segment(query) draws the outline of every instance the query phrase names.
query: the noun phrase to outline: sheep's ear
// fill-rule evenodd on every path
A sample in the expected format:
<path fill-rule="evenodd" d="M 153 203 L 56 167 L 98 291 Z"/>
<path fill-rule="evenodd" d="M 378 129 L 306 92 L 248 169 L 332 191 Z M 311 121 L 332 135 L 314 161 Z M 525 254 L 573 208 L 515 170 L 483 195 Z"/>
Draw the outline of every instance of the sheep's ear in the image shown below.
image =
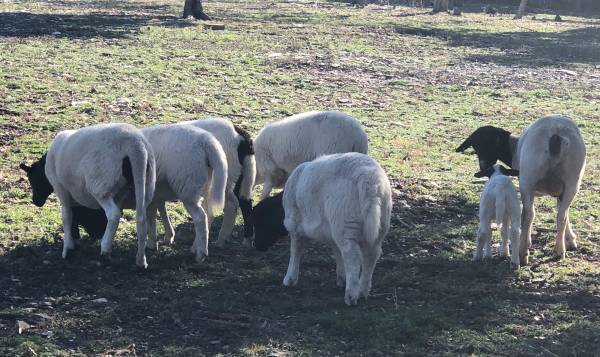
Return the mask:
<path fill-rule="evenodd" d="M 20 169 L 21 169 L 27 173 L 29 173 L 31 171 L 31 167 L 26 165 L 27 164 L 22 163 L 19 165 Z"/>
<path fill-rule="evenodd" d="M 463 152 L 468 148 L 472 146 L 472 143 L 471 136 L 469 136 L 456 150 L 456 152 Z"/>
<path fill-rule="evenodd" d="M 489 177 L 490 176 L 493 174 L 494 170 L 493 166 L 491 166 L 474 174 L 475 177 L 479 178 L 487 176 Z"/>

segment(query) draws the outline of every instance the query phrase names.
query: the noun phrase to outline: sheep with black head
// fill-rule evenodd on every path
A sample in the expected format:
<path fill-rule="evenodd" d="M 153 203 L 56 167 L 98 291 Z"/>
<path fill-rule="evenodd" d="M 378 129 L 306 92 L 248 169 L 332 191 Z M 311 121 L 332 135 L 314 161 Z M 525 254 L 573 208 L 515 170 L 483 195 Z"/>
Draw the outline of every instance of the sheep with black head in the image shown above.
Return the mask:
<path fill-rule="evenodd" d="M 577 249 L 576 236 L 572 229 L 568 215 L 569 207 L 580 187 L 586 161 L 586 148 L 579 129 L 572 119 L 559 115 L 551 115 L 539 119 L 526 128 L 520 136 L 512 135 L 504 129 L 488 126 L 476 129 L 455 151 L 462 152 L 472 146 L 478 157 L 481 171 L 486 169 L 500 160 L 512 168 L 518 170 L 522 205 L 520 244 L 520 258 L 522 266 L 528 263 L 528 249 L 531 245 L 531 230 L 535 213 L 533 204 L 535 196 L 548 195 L 557 198 L 558 213 L 555 255 L 560 259 L 565 258 L 565 248 Z"/>
<path fill-rule="evenodd" d="M 337 282 L 341 287 L 345 282 L 345 302 L 349 305 L 355 305 L 359 297 L 367 297 L 371 287 L 371 281 L 374 267 L 382 252 L 381 247 L 382 241 L 389 229 L 392 205 L 390 184 L 384 171 L 371 157 L 358 153 L 347 153 L 322 156 L 313 161 L 301 164 L 293 171 L 284 188 L 283 192 L 260 202 L 254 209 L 255 239 L 255 247 L 259 250 L 265 250 L 288 233 L 290 237 L 290 258 L 287 272 L 283 282 L 286 287 L 298 284 L 300 260 L 305 242 L 312 240 L 327 242 L 332 247 L 336 262 Z"/>

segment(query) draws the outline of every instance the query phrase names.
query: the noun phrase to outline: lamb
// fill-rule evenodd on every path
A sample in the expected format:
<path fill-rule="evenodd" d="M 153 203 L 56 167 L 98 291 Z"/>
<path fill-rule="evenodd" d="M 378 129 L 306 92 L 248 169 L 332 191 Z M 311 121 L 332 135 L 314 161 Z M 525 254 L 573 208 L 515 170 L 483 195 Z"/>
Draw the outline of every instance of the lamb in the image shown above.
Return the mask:
<path fill-rule="evenodd" d="M 148 209 L 149 248 L 157 249 L 156 234 L 156 213 L 159 209 L 167 235 L 168 243 L 172 243 L 173 238 L 172 229 L 165 207 L 165 202 L 178 200 L 182 202 L 193 220 L 195 231 L 195 238 L 191 250 L 196 256 L 197 263 L 203 261 L 208 254 L 208 233 L 209 221 L 207 215 L 212 216 L 213 210 L 222 209 L 224 204 L 228 173 L 226 156 L 221 146 L 215 137 L 206 131 L 191 125 L 160 125 L 142 129 L 143 134 L 151 145 L 156 155 L 156 164 L 157 170 L 155 195 Z"/>
<path fill-rule="evenodd" d="M 266 250 L 278 240 L 289 233 L 291 240 L 289 265 L 283 283 L 286 287 L 298 284 L 300 259 L 305 241 L 311 239 L 328 242 L 332 246 L 336 262 L 337 284 L 342 287 L 345 281 L 345 304 L 355 305 L 359 297 L 367 297 L 370 290 L 373 271 L 376 263 L 382 252 L 381 244 L 389 229 L 392 205 L 390 184 L 385 173 L 375 160 L 368 156 L 360 153 L 345 153 L 322 156 L 313 161 L 301 164 L 292 173 L 284 188 L 283 192 L 263 200 L 254 208 L 255 240 L 255 248 L 260 251 Z"/>
<path fill-rule="evenodd" d="M 244 221 L 244 237 L 243 244 L 247 246 L 251 244 L 253 235 L 252 212 L 252 189 L 255 183 L 256 165 L 254 154 L 253 142 L 248 132 L 233 124 L 228 120 L 220 118 L 208 118 L 206 119 L 182 122 L 179 124 L 191 125 L 208 131 L 219 141 L 225 153 L 228 169 L 228 178 L 225 199 L 224 216 L 220 231 L 216 242 L 217 246 L 223 247 L 231 236 L 234 227 L 238 206 L 240 207 Z M 174 228 L 165 226 L 165 230 L 172 237 Z M 209 212 L 209 222 L 212 222 L 212 216 Z"/>
<path fill-rule="evenodd" d="M 256 183 L 264 183 L 260 199 L 266 198 L 273 188 L 282 188 L 288 177 L 295 168 L 302 163 L 313 160 L 321 155 L 350 152 L 368 154 L 368 144 L 367 135 L 357 120 L 344 113 L 331 111 L 327 112 L 319 112 L 313 111 L 292 116 L 280 121 L 265 126 L 259 133 L 255 141 L 256 160 L 257 170 Z"/>
<path fill-rule="evenodd" d="M 501 231 L 502 245 L 500 251 L 500 256 L 507 257 L 509 254 L 509 229 L 510 231 L 510 237 L 511 265 L 516 268 L 519 268 L 519 233 L 521 209 L 516 189 L 513 184 L 509 176 L 518 176 L 518 171 L 513 169 L 506 169 L 504 166 L 496 164 L 481 171 L 475 174 L 475 177 L 480 177 L 487 176 L 491 178 L 487 181 L 481 194 L 479 215 L 480 223 L 477 235 L 477 246 L 474 255 L 474 260 L 479 260 L 483 258 L 491 258 L 491 221 L 495 220 L 500 227 Z"/>
<path fill-rule="evenodd" d="M 154 194 L 155 180 L 155 162 L 153 149 L 139 130 L 128 124 L 100 124 L 76 130 L 61 131 L 52 142 L 46 154 L 31 166 L 21 164 L 20 168 L 26 172 L 33 191 L 33 203 L 39 207 L 43 206 L 51 193 L 55 192 L 60 202 L 64 233 L 62 257 L 67 258 L 68 251 L 74 248 L 72 225 L 73 216 L 72 207 L 78 205 L 94 209 L 102 208 L 107 215 L 107 227 L 101 240 L 101 255 L 109 255 L 112 247 L 112 240 L 118 227 L 122 211 L 117 203 L 124 195 L 130 195 L 131 187 L 127 182 L 133 182 L 134 187 L 138 245 L 136 263 L 139 267 L 147 268 L 145 252 L 147 229 L 147 208 Z"/>
<path fill-rule="evenodd" d="M 586 162 L 586 149 L 579 130 L 574 122 L 569 117 L 558 115 L 550 115 L 537 120 L 524 130 L 521 136 L 515 136 L 503 129 L 491 126 L 480 127 L 467 138 L 455 151 L 463 152 L 470 147 L 474 148 L 479 160 L 480 169 L 485 169 L 500 160 L 520 172 L 519 181 L 523 208 L 521 222 L 520 247 L 520 259 L 522 266 L 528 263 L 528 249 L 531 245 L 531 232 L 533 219 L 535 214 L 533 205 L 535 195 L 549 195 L 557 198 L 558 209 L 555 254 L 559 259 L 565 258 L 565 247 L 577 249 L 576 236 L 572 229 L 568 216 L 569 207 L 580 186 Z"/>

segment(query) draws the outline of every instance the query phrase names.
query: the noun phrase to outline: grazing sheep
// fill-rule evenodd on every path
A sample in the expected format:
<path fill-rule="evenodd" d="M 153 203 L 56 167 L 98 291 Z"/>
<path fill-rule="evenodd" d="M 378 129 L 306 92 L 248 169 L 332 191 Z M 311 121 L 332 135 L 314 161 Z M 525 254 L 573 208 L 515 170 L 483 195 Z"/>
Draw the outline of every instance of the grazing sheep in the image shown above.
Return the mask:
<path fill-rule="evenodd" d="M 531 229 L 535 213 L 533 204 L 535 195 L 549 195 L 557 198 L 558 208 L 555 254 L 559 258 L 565 258 L 565 234 L 567 247 L 577 249 L 576 236 L 572 229 L 568 216 L 569 206 L 579 189 L 586 162 L 586 148 L 578 128 L 570 118 L 558 115 L 551 115 L 539 119 L 532 124 L 519 136 L 515 136 L 500 128 L 489 126 L 481 127 L 471 134 L 455 151 L 462 152 L 470 147 L 474 148 L 479 160 L 480 169 L 484 169 L 494 164 L 499 160 L 519 171 L 519 182 L 523 209 L 521 223 L 520 259 L 523 266 L 528 263 L 528 248 L 531 244 Z"/>
<path fill-rule="evenodd" d="M 491 221 L 495 220 L 501 231 L 502 245 L 500 251 L 500 255 L 506 258 L 509 254 L 509 229 L 510 231 L 510 237 L 511 265 L 517 268 L 519 267 L 519 233 L 521 209 L 517 192 L 509 176 L 518 176 L 518 171 L 513 169 L 507 169 L 501 165 L 496 164 L 481 171 L 475 174 L 475 177 L 480 177 L 487 176 L 491 179 L 487 181 L 481 194 L 479 215 L 480 221 L 477 237 L 477 245 L 473 260 L 479 260 L 483 258 L 491 258 Z"/>
<path fill-rule="evenodd" d="M 252 214 L 252 189 L 254 185 L 256 173 L 256 166 L 254 154 L 253 142 L 248 132 L 239 127 L 234 125 L 228 120 L 220 118 L 208 118 L 201 120 L 189 121 L 180 123 L 194 126 L 210 132 L 220 143 L 227 159 L 228 171 L 228 179 L 225 197 L 224 217 L 216 244 L 222 248 L 231 236 L 234 227 L 238 206 L 240 207 L 244 221 L 244 237 L 243 244 L 247 246 L 251 244 L 253 233 Z M 161 212 L 166 231 L 173 235 L 172 227 L 167 228 L 168 218 L 166 222 Z M 209 212 L 209 222 L 212 222 L 212 217 Z"/>
<path fill-rule="evenodd" d="M 91 238 L 96 239 L 100 239 L 104 233 L 108 221 L 105 213 L 101 208 L 97 209 L 92 209 L 82 206 L 72 206 L 71 209 L 73 216 L 71 230 L 73 239 L 79 239 L 80 237 L 79 226 L 81 225 Z"/>
<path fill-rule="evenodd" d="M 366 134 L 358 121 L 345 113 L 337 112 L 319 112 L 313 111 L 292 116 L 280 121 L 265 126 L 259 133 L 255 141 L 255 145 L 257 172 L 256 183 L 264 183 L 261 195 L 261 200 L 268 196 L 272 189 L 282 187 L 293 170 L 302 163 L 313 160 L 321 155 L 350 152 L 368 153 L 368 142 Z"/>
<path fill-rule="evenodd" d="M 100 124 L 76 130 L 64 130 L 56 136 L 45 155 L 31 166 L 21 164 L 20 167 L 26 172 L 33 191 L 33 203 L 39 207 L 44 205 L 49 195 L 55 191 L 60 202 L 64 233 L 62 258 L 66 258 L 69 250 L 74 248 L 72 225 L 73 217 L 72 206 L 79 205 L 94 209 L 102 208 L 107 215 L 107 227 L 101 240 L 101 255 L 108 255 L 111 251 L 113 238 L 116 232 L 121 216 L 121 208 L 118 204 L 120 196 L 130 195 L 131 186 L 127 182 L 133 182 L 135 193 L 135 201 L 138 245 L 136 264 L 141 267 L 147 267 L 145 252 L 147 229 L 147 208 L 154 194 L 155 177 L 154 154 L 150 145 L 139 130 L 128 124 Z"/>
<path fill-rule="evenodd" d="M 283 281 L 284 286 L 292 286 L 298 283 L 300 258 L 305 241 L 312 239 L 328 242 L 332 247 L 336 262 L 336 269 L 338 286 L 345 284 L 345 302 L 349 305 L 356 304 L 360 296 L 367 297 L 371 287 L 371 279 L 375 265 L 382 251 L 381 247 L 382 241 L 389 229 L 392 205 L 390 184 L 384 171 L 371 157 L 358 153 L 346 153 L 322 156 L 315 160 L 301 164 L 292 173 L 286 184 L 283 192 L 263 200 L 254 208 L 255 246 L 257 250 L 264 251 L 289 232 L 291 243 L 290 259 L 287 273 Z"/>
<path fill-rule="evenodd" d="M 156 213 L 159 209 L 167 234 L 172 227 L 165 209 L 165 202 L 177 200 L 181 201 L 193 220 L 195 231 L 195 238 L 191 250 L 196 256 L 196 261 L 201 262 L 208 254 L 208 232 L 209 223 L 207 215 L 212 216 L 213 210 L 223 208 L 227 181 L 227 163 L 225 153 L 216 138 L 208 132 L 194 126 L 188 125 L 170 124 L 141 129 L 143 134 L 151 145 L 156 155 L 156 188 L 153 200 L 148 209 L 148 215 L 149 247 L 156 249 Z M 166 238 L 172 243 L 173 234 Z"/>

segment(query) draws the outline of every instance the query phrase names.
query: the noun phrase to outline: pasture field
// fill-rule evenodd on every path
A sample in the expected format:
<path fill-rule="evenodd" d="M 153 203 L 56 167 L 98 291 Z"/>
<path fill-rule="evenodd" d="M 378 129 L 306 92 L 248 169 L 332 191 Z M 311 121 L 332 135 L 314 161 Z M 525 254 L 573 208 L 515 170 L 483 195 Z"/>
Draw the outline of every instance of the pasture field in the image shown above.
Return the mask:
<path fill-rule="evenodd" d="M 565 15 L 558 24 L 549 13 L 515 22 L 509 14 L 492 17 L 469 9 L 459 18 L 447 14 L 431 15 L 424 8 L 368 6 L 363 9 L 327 1 L 206 1 L 205 10 L 225 26 L 225 31 L 210 30 L 203 22 L 180 20 L 182 0 L 46 0 L 4 0 L 0 6 L 0 356 L 142 355 L 147 356 L 362 356 L 423 355 L 580 356 L 597 355 L 600 347 L 600 269 L 598 252 L 600 213 L 598 159 L 600 131 L 600 19 Z M 193 229 L 181 205 L 170 205 L 177 227 L 176 245 L 149 254 L 149 271 L 141 272 L 135 269 L 135 225 L 133 212 L 126 212 L 115 242 L 111 266 L 99 263 L 99 243 L 84 235 L 68 261 L 60 258 L 62 230 L 56 197 L 41 209 L 31 205 L 29 187 L 17 164 L 40 157 L 57 131 L 103 122 L 127 122 L 142 126 L 217 115 L 227 117 L 256 134 L 264 124 L 305 110 L 338 109 L 358 117 L 369 133 L 371 154 L 383 165 L 394 186 L 394 215 L 382 258 L 375 270 L 371 298 L 350 309 L 343 304 L 343 289 L 335 287 L 335 264 L 327 249 L 311 245 L 304 256 L 298 288 L 282 287 L 289 254 L 287 241 L 262 254 L 243 247 L 238 239 L 222 250 L 210 243 L 210 257 L 198 266 L 188 252 Z M 515 273 L 506 260 L 471 263 L 477 220 L 478 196 L 484 181 L 472 178 L 477 166 L 475 157 L 453 151 L 478 125 L 493 124 L 518 133 L 538 116 L 552 113 L 570 114 L 580 126 L 588 149 L 588 163 L 582 187 L 570 210 L 581 248 L 562 261 L 554 261 L 555 200 L 538 198 L 531 264 Z M 16 321 L 24 321 L 33 327 L 18 334 Z"/>

